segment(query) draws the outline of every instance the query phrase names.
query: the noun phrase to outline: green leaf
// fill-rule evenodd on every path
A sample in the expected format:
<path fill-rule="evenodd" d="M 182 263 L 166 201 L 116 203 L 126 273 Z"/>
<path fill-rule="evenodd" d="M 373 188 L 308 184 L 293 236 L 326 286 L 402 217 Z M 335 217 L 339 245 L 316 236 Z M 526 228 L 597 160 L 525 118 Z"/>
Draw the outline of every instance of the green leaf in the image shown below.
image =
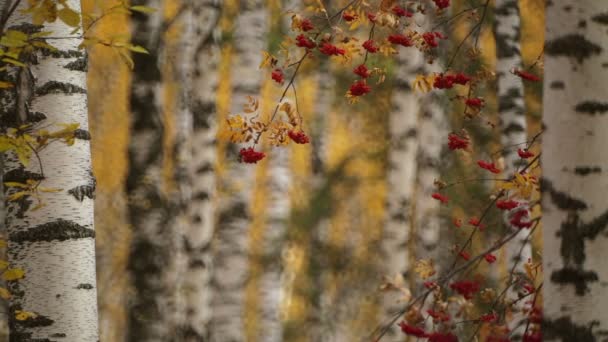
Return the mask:
<path fill-rule="evenodd" d="M 134 45 L 130 45 L 128 46 L 127 46 L 129 50 L 134 52 L 136 53 L 149 54 L 148 50 L 141 46 Z"/>
<path fill-rule="evenodd" d="M 7 58 L 3 58 L 2 61 L 8 63 L 18 66 L 22 67 L 26 67 L 26 64 L 23 63 L 13 59 Z"/>
<path fill-rule="evenodd" d="M 133 11 L 134 11 L 142 13 L 149 14 L 156 12 L 156 9 L 150 7 L 137 5 L 138 6 L 134 6 L 128 7 Z"/>

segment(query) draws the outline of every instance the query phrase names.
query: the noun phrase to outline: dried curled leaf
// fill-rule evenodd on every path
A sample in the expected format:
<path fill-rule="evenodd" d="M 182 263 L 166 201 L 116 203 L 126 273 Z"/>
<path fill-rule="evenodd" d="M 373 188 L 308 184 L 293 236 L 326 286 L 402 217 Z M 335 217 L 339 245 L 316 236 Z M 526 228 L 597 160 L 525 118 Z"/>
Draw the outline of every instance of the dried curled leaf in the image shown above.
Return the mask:
<path fill-rule="evenodd" d="M 276 121 L 271 124 L 270 128 L 269 137 L 268 135 L 269 143 L 273 146 L 283 146 L 288 145 L 290 141 L 288 134 L 290 129 L 289 125 L 284 122 L 280 121 Z"/>
<path fill-rule="evenodd" d="M 431 277 L 436 274 L 436 271 L 434 267 L 434 263 L 432 259 L 424 260 L 426 259 L 422 259 L 417 261 L 414 267 L 414 271 L 422 280 L 427 279 Z"/>
<path fill-rule="evenodd" d="M 430 74 L 428 75 L 418 74 L 412 83 L 412 87 L 415 91 L 419 91 L 423 93 L 427 93 L 431 91 L 433 88 L 433 83 L 434 83 L 437 76 L 436 74 Z"/>

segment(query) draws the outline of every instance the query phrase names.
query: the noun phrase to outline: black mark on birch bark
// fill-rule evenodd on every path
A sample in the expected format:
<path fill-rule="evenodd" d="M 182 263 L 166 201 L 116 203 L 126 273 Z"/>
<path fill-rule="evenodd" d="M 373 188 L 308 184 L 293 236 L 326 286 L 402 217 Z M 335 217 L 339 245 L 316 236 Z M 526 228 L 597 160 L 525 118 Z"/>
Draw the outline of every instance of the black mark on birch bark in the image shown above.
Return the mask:
<path fill-rule="evenodd" d="M 36 96 L 42 96 L 50 94 L 56 94 L 60 93 L 65 94 L 74 94 L 76 93 L 81 94 L 85 94 L 88 92 L 84 88 L 68 83 L 53 81 L 49 81 L 36 89 Z"/>
<path fill-rule="evenodd" d="M 604 13 L 601 13 L 594 16 L 593 16 L 591 20 L 599 24 L 606 25 L 608 25 L 608 12 Z"/>
<path fill-rule="evenodd" d="M 550 87 L 551 89 L 560 90 L 565 89 L 565 83 L 562 81 L 554 81 L 550 83 Z"/>
<path fill-rule="evenodd" d="M 585 176 L 589 175 L 593 173 L 601 173 L 602 171 L 601 167 L 597 166 L 592 167 L 588 166 L 578 166 L 580 167 L 575 167 L 574 172 L 576 174 L 581 176 Z"/>
<path fill-rule="evenodd" d="M 578 113 L 592 115 L 601 114 L 605 114 L 608 110 L 608 103 L 604 103 L 596 101 L 583 101 L 576 105 L 575 109 Z"/>
<path fill-rule="evenodd" d="M 75 239 L 90 238 L 94 238 L 95 234 L 94 230 L 82 226 L 74 222 L 61 219 L 55 221 L 39 225 L 24 231 L 16 232 L 9 235 L 9 239 L 11 242 L 22 243 L 26 242 L 53 241 L 63 241 Z"/>
<path fill-rule="evenodd" d="M 78 71 L 85 72 L 87 71 L 88 65 L 87 58 L 85 57 L 81 57 L 76 60 L 65 65 L 64 68 L 74 71 Z"/>
<path fill-rule="evenodd" d="M 583 210 L 587 209 L 587 204 L 580 199 L 575 198 L 569 195 L 554 188 L 551 182 L 545 178 L 541 178 L 541 190 L 543 194 L 548 193 L 553 203 L 561 210 Z"/>
<path fill-rule="evenodd" d="M 88 283 L 81 283 L 83 284 L 79 284 L 76 288 L 77 289 L 90 290 L 94 289 L 94 286 Z"/>
<path fill-rule="evenodd" d="M 78 186 L 72 189 L 68 190 L 68 193 L 73 196 L 79 201 L 82 202 L 84 199 L 86 197 L 90 199 L 94 199 L 95 197 L 95 186 L 93 185 L 81 185 L 83 186 Z"/>
<path fill-rule="evenodd" d="M 583 35 L 577 34 L 569 34 L 547 42 L 545 46 L 545 51 L 548 55 L 555 56 L 562 56 L 574 58 L 580 63 L 593 55 L 599 55 L 602 51 L 602 47 L 586 39 Z"/>
<path fill-rule="evenodd" d="M 599 321 L 593 321 L 586 325 L 577 325 L 572 321 L 571 317 L 564 316 L 553 320 L 543 320 L 542 324 L 543 338 L 548 339 L 559 339 L 565 342 L 596 342 L 597 340 L 594 335 L 593 331 L 594 327 L 599 326 Z"/>

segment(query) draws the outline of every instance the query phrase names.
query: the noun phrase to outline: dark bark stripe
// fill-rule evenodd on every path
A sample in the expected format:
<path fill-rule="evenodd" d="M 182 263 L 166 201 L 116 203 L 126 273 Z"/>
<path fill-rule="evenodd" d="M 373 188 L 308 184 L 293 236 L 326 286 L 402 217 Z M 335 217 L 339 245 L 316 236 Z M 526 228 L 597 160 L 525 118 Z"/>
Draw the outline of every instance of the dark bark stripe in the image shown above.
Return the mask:
<path fill-rule="evenodd" d="M 505 94 L 499 97 L 499 112 L 508 111 L 506 110 L 516 109 L 516 114 L 524 114 L 524 109 L 522 105 L 516 102 L 516 100 L 524 98 L 519 88 L 509 88 Z"/>
<path fill-rule="evenodd" d="M 88 68 L 88 62 L 86 57 L 81 57 L 83 58 L 78 58 L 78 59 L 65 65 L 64 68 L 74 71 L 79 71 L 86 72 Z"/>
<path fill-rule="evenodd" d="M 608 103 L 604 103 L 596 101 L 583 101 L 576 105 L 575 109 L 578 113 L 592 115 L 601 114 L 605 114 L 608 110 Z"/>
<path fill-rule="evenodd" d="M 574 168 L 574 173 L 581 176 L 585 176 L 589 175 L 593 173 L 600 173 L 602 172 L 602 168 L 598 166 L 592 166 L 594 167 L 588 166 L 579 166 Z"/>
<path fill-rule="evenodd" d="M 584 263 L 586 258 L 585 249 L 585 240 L 593 240 L 608 227 L 608 210 L 588 223 L 586 223 L 581 220 L 577 211 L 569 211 L 567 217 L 562 223 L 557 235 L 561 240 L 560 251 L 564 268 L 551 273 L 551 282 L 562 284 L 571 284 L 575 286 L 576 294 L 582 296 L 588 291 L 590 282 L 594 282 L 598 281 L 598 276 L 596 272 L 584 269 Z"/>
<path fill-rule="evenodd" d="M 81 185 L 83 186 L 78 186 L 72 189 L 68 190 L 68 193 L 73 196 L 79 201 L 82 202 L 84 199 L 86 197 L 90 199 L 94 199 L 95 197 L 95 186 L 93 185 Z"/>
<path fill-rule="evenodd" d="M 20 168 L 11 170 L 4 174 L 4 182 L 15 182 L 25 184 L 27 180 L 31 180 L 40 181 L 46 179 L 41 175 L 43 174 L 28 171 L 21 167 Z"/>
<path fill-rule="evenodd" d="M 61 58 L 82 58 L 86 55 L 83 51 L 75 50 L 54 50 L 42 49 L 40 50 L 42 54 L 42 55 L 46 57 Z"/>
<path fill-rule="evenodd" d="M 565 36 L 546 42 L 545 51 L 548 55 L 555 56 L 562 56 L 575 58 L 580 63 L 593 55 L 599 55 L 602 51 L 602 47 L 586 39 L 583 35 L 577 34 L 570 34 Z"/>
<path fill-rule="evenodd" d="M 81 129 L 76 129 L 74 132 L 74 137 L 77 139 L 88 141 L 92 140 L 91 139 L 91 136 L 89 131 Z"/>
<path fill-rule="evenodd" d="M 195 100 L 192 105 L 193 119 L 193 128 L 196 130 L 206 130 L 210 128 L 210 122 L 214 119 L 216 111 L 215 103 L 211 102 L 204 102 L 199 100 Z"/>
<path fill-rule="evenodd" d="M 591 20 L 599 24 L 606 25 L 608 25 L 608 12 L 606 13 L 601 13 L 594 16 Z"/>
<path fill-rule="evenodd" d="M 597 340 L 594 336 L 593 329 L 599 325 L 599 321 L 592 321 L 587 325 L 577 325 L 572 321 L 571 317 L 564 316 L 554 320 L 543 320 L 542 324 L 543 338 L 548 340 L 551 339 L 559 339 L 565 342 L 596 342 Z"/>
<path fill-rule="evenodd" d="M 571 284 L 575 286 L 575 290 L 577 295 L 582 296 L 588 291 L 589 287 L 589 283 L 596 282 L 598 281 L 598 277 L 597 273 L 593 271 L 589 271 L 581 269 L 573 268 L 564 268 L 559 270 L 553 271 L 551 275 L 551 281 L 558 284 L 565 285 Z"/>
<path fill-rule="evenodd" d="M 94 286 L 88 283 L 83 283 L 81 284 L 80 284 L 75 288 L 78 289 L 90 290 L 94 289 Z"/>
<path fill-rule="evenodd" d="M 29 35 L 40 32 L 44 27 L 45 26 L 30 24 L 32 23 L 22 22 L 24 23 L 20 23 L 17 25 L 12 25 L 7 29 L 11 30 L 18 31 L 25 33 Z"/>
<path fill-rule="evenodd" d="M 77 93 L 81 94 L 85 94 L 88 92 L 84 88 L 68 83 L 54 81 L 50 81 L 36 89 L 36 96 L 43 96 L 49 94 L 55 94 L 59 93 L 68 94 L 73 94 Z"/>
<path fill-rule="evenodd" d="M 39 225 L 24 231 L 16 232 L 9 235 L 9 241 L 17 243 L 47 241 L 45 242 L 56 241 L 63 241 L 75 239 L 90 238 L 95 238 L 95 230 L 89 229 L 74 222 L 61 219 L 55 221 Z"/>
<path fill-rule="evenodd" d="M 587 204 L 583 200 L 575 198 L 564 192 L 559 191 L 553 187 L 552 183 L 545 178 L 541 178 L 541 192 L 549 194 L 553 203 L 561 210 L 583 210 L 587 209 Z"/>
<path fill-rule="evenodd" d="M 560 90 L 565 89 L 565 83 L 562 81 L 554 81 L 550 83 L 550 87 L 551 89 Z"/>
<path fill-rule="evenodd" d="M 513 133 L 525 132 L 525 129 L 521 124 L 512 122 L 508 126 L 503 129 L 503 134 L 508 136 L 509 135 Z"/>

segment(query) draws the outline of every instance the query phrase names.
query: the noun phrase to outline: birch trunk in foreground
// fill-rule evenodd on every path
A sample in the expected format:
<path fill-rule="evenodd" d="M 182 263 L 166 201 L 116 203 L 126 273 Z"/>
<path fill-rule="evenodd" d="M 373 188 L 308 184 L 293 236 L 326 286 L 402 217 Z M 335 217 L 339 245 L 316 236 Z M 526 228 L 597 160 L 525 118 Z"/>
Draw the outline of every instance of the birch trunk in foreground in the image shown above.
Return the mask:
<path fill-rule="evenodd" d="M 14 124 L 34 124 L 33 119 L 46 117 L 40 124 L 50 131 L 61 130 L 60 124 L 79 123 L 73 147 L 61 142 L 51 143 L 39 153 L 40 164 L 34 155 L 28 167 L 24 167 L 12 153 L 5 155 L 4 182 L 25 183 L 29 180 L 42 180 L 41 187 L 62 189 L 57 192 L 39 192 L 44 207 L 32 212 L 36 202 L 30 195 L 7 203 L 8 256 L 12 267 L 25 269 L 26 277 L 9 285 L 12 293 L 10 308 L 10 340 L 15 341 L 54 340 L 94 342 L 98 340 L 93 215 L 93 202 L 95 183 L 91 170 L 86 91 L 86 57 L 84 52 L 78 50 L 79 33 L 59 20 L 43 27 L 31 25 L 31 17 L 20 12 L 28 7 L 24 0 L 6 24 L 9 29 L 23 29 L 35 32 L 42 30 L 52 31 L 54 36 L 74 38 L 50 41 L 59 51 L 38 54 L 29 58 L 28 66 L 20 69 L 14 80 L 16 95 L 12 113 Z M 37 315 L 24 320 L 14 319 L 17 309 L 32 312 Z M 70 0 L 66 4 L 80 12 L 80 1 Z M 10 196 L 18 190 L 10 186 L 5 193 Z M 0 7 L 4 7 L 7 1 L 0 1 Z"/>
<path fill-rule="evenodd" d="M 382 242 L 382 249 L 386 259 L 385 264 L 386 275 L 395 280 L 394 276 L 407 278 L 407 274 L 410 270 L 410 255 L 408 246 L 411 234 L 412 213 L 411 208 L 416 176 L 416 157 L 418 149 L 418 114 L 420 109 L 419 96 L 412 91 L 410 83 L 415 77 L 416 69 L 420 67 L 423 57 L 420 53 L 411 49 L 400 49 L 399 54 L 396 58 L 398 67 L 394 78 L 393 108 L 389 116 L 389 123 L 390 143 L 388 173 L 388 215 Z M 384 303 L 384 318 L 391 316 L 401 307 L 398 301 L 402 293 L 396 291 L 385 294 Z M 395 329 L 391 329 L 392 334 L 402 334 Z"/>
<path fill-rule="evenodd" d="M 547 3 L 543 123 L 546 127 L 542 144 L 543 181 L 542 186 L 543 221 L 544 322 L 543 333 L 545 341 L 593 341 L 605 339 L 605 332 L 608 328 L 608 297 L 605 290 L 608 279 L 608 269 L 605 264 L 608 257 L 606 230 L 608 223 L 608 205 L 606 201 L 608 190 L 608 160 L 606 152 L 606 138 L 608 131 L 608 68 L 606 64 L 608 43 L 608 2 L 592 0 L 560 0 Z"/>
<path fill-rule="evenodd" d="M 192 156 L 190 174 L 192 178 L 192 197 L 189 207 L 190 222 L 185 233 L 183 244 L 187 259 L 187 270 L 184 276 L 183 292 L 185 293 L 185 306 L 182 310 L 188 315 L 181 333 L 187 341 L 202 341 L 207 334 L 208 326 L 211 315 L 210 309 L 211 293 L 211 264 L 210 245 L 214 230 L 214 209 L 212 201 L 215 195 L 215 176 L 214 172 L 215 156 L 215 143 L 217 127 L 216 118 L 216 105 L 217 75 L 220 52 L 218 44 L 214 38 L 218 24 L 222 0 L 207 0 L 196 3 L 192 9 L 195 40 L 193 83 L 191 94 L 191 102 L 193 119 Z"/>
<path fill-rule="evenodd" d="M 131 5 L 143 5 L 157 9 L 156 13 L 145 15 L 134 13 L 132 19 L 133 44 L 143 46 L 148 49 L 149 54 L 133 54 L 135 64 L 131 88 L 131 139 L 129 147 L 129 169 L 127 181 L 127 191 L 129 198 L 129 217 L 133 231 L 133 237 L 130 258 L 128 267 L 132 276 L 134 291 L 129 314 L 129 341 L 167 341 L 174 333 L 172 326 L 173 315 L 177 308 L 172 307 L 176 284 L 166 281 L 167 270 L 173 266 L 174 252 L 178 249 L 175 243 L 173 227 L 171 223 L 169 202 L 164 191 L 163 159 L 170 157 L 164 154 L 164 140 L 166 125 L 163 115 L 160 59 L 162 48 L 162 24 L 163 8 L 160 0 L 137 0 Z"/>
<path fill-rule="evenodd" d="M 503 154 L 505 163 L 504 174 L 506 178 L 512 177 L 522 165 L 522 160 L 517 153 L 518 148 L 522 148 L 526 145 L 518 145 L 527 141 L 527 136 L 523 80 L 511 73 L 512 68 L 523 69 L 520 48 L 520 32 L 521 22 L 517 0 L 497 0 L 495 14 L 495 32 L 497 59 L 496 69 L 497 81 L 497 94 L 501 133 L 501 142 L 504 149 Z M 516 276 L 526 274 L 524 265 L 532 255 L 531 243 L 528 239 L 530 231 L 526 229 L 521 229 L 517 236 L 506 247 L 507 268 L 509 272 L 513 269 Z M 514 313 L 510 323 L 510 329 L 517 329 L 514 335 L 518 336 L 522 335 L 525 329 L 524 325 L 519 324 L 524 317 L 521 313 Z M 516 300 L 522 284 L 512 286 L 509 292 L 509 298 Z M 506 227 L 510 226 L 509 221 L 509 213 L 504 215 Z M 519 309 L 523 308 L 523 300 L 516 304 Z"/>
<path fill-rule="evenodd" d="M 237 342 L 244 341 L 244 328 L 243 315 L 244 291 L 248 275 L 247 234 L 250 218 L 250 188 L 255 165 L 237 163 L 238 151 L 229 155 L 234 165 L 230 166 L 224 179 L 219 180 L 219 187 L 226 192 L 218 203 L 218 221 L 213 244 L 213 264 L 212 277 L 213 295 L 211 301 L 210 342 Z M 261 0 L 250 1 L 241 0 L 233 37 L 234 41 L 234 62 L 232 68 L 232 113 L 242 112 L 247 95 L 258 97 L 261 73 L 259 67 L 263 56 L 259 53 L 260 48 L 265 46 L 267 27 L 267 13 Z"/>

